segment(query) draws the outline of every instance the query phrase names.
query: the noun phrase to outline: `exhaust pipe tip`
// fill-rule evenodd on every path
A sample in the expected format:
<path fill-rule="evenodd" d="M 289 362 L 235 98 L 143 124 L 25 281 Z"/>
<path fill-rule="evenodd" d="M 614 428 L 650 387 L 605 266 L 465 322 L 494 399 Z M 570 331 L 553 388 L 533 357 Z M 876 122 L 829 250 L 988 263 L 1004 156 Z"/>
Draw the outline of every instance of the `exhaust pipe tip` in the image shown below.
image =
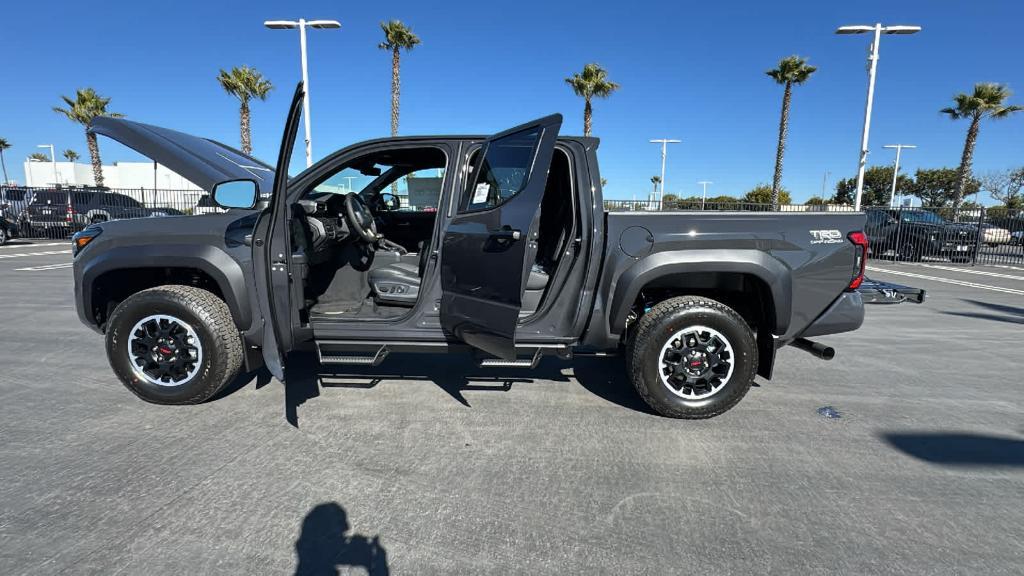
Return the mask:
<path fill-rule="evenodd" d="M 820 343 L 814 342 L 805 338 L 798 338 L 790 344 L 799 349 L 806 351 L 814 356 L 827 361 L 831 360 L 835 357 L 836 353 L 834 348 Z"/>

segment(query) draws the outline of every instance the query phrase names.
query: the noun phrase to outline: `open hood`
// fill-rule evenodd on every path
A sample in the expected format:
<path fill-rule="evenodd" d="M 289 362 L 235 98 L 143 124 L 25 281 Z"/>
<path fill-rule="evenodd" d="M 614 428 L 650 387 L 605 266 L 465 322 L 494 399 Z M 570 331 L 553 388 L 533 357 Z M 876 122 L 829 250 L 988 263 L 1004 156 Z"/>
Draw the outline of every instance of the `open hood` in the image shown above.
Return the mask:
<path fill-rule="evenodd" d="M 274 179 L 274 168 L 265 163 L 221 143 L 160 127 L 116 118 L 100 117 L 93 120 L 88 129 L 89 133 L 106 136 L 136 151 L 169 168 L 208 192 L 218 183 L 231 180 L 250 179 L 257 183 L 261 196 L 270 196 Z"/>

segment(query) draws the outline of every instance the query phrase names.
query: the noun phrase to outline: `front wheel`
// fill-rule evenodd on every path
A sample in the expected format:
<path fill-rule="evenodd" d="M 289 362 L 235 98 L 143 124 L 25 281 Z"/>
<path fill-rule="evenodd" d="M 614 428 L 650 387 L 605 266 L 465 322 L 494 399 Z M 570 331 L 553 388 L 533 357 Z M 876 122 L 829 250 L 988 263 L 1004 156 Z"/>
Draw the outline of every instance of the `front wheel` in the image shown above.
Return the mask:
<path fill-rule="evenodd" d="M 709 418 L 727 411 L 739 402 L 750 388 L 757 370 L 757 348 L 753 332 L 740 315 L 731 308 L 717 301 L 703 297 L 685 296 L 668 299 L 656 305 L 640 319 L 627 351 L 627 362 L 630 379 L 643 399 L 658 413 L 669 417 L 689 419 Z"/>
<path fill-rule="evenodd" d="M 0 246 L 5 245 L 9 239 L 8 231 L 6 226 L 0 226 Z"/>
<path fill-rule="evenodd" d="M 134 294 L 119 304 L 111 316 L 106 332 L 106 349 L 109 362 L 122 383 L 144 401 L 159 404 L 193 404 L 203 402 L 221 391 L 237 373 L 241 365 L 243 351 L 241 338 L 225 302 L 206 290 L 187 286 L 170 285 L 148 289 Z"/>

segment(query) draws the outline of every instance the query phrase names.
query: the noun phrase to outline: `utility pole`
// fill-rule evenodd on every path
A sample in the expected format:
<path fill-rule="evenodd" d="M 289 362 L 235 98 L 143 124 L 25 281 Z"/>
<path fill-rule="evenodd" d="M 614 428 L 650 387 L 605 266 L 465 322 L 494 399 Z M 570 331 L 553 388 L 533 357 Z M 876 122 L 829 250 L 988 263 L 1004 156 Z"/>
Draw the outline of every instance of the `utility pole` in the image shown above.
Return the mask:
<path fill-rule="evenodd" d="M 892 149 L 896 149 L 896 154 L 894 166 L 894 172 L 892 182 L 890 201 L 890 209 L 894 206 L 896 191 L 897 179 L 902 148 L 911 149 L 916 148 L 916 145 L 900 144 L 895 144 L 893 145 L 884 145 L 883 148 Z"/>
<path fill-rule="evenodd" d="M 707 186 L 714 183 L 710 181 L 699 181 L 698 184 L 701 184 L 703 187 L 702 204 L 701 206 L 702 212 L 705 208 L 706 199 L 707 193 Z"/>
<path fill-rule="evenodd" d="M 682 141 L 678 139 L 663 139 L 651 139 L 650 143 L 659 143 L 662 145 L 661 154 L 661 173 L 660 192 L 658 200 L 660 206 L 663 201 L 666 180 L 665 182 L 666 159 L 667 155 L 667 144 L 672 143 L 679 143 Z"/>
<path fill-rule="evenodd" d="M 868 72 L 869 80 L 858 170 L 855 204 L 854 209 L 860 211 L 864 177 L 868 152 L 868 143 L 874 93 L 875 82 L 880 40 L 882 34 L 911 34 L 921 31 L 921 26 L 906 26 L 902 25 L 884 26 L 879 22 L 872 26 L 864 25 L 841 26 L 836 30 L 836 34 L 851 34 L 874 33 L 874 39 L 870 47 L 868 61 Z"/>
<path fill-rule="evenodd" d="M 306 40 L 306 28 L 323 29 L 341 28 L 341 24 L 334 20 L 310 20 L 300 19 L 296 21 L 279 20 L 275 21 L 265 21 L 264 26 L 270 29 L 291 29 L 298 28 L 300 33 L 300 50 L 302 79 L 304 88 L 303 109 L 303 114 L 305 133 L 305 151 L 307 168 L 312 165 L 311 141 L 310 90 L 308 75 Z"/>

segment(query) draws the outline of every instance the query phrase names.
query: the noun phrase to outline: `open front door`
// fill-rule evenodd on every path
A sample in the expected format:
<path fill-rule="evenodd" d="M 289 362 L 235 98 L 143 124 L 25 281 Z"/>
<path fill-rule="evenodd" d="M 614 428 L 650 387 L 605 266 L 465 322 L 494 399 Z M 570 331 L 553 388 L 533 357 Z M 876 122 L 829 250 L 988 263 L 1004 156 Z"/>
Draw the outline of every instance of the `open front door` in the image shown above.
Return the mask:
<path fill-rule="evenodd" d="M 261 215 L 253 233 L 253 265 L 257 298 L 262 317 L 265 321 L 262 350 L 266 365 L 271 373 L 280 380 L 284 380 L 284 358 L 287 351 L 291 349 L 293 338 L 293 322 L 298 320 L 292 299 L 293 282 L 302 282 L 301 274 L 296 277 L 292 272 L 292 252 L 290 228 L 291 211 L 287 203 L 288 168 L 301 116 L 304 87 L 301 81 L 297 87 L 289 110 L 278 158 L 272 191 L 268 201 L 268 206 Z"/>
<path fill-rule="evenodd" d="M 527 279 L 535 258 L 539 211 L 555 143 L 563 116 L 556 114 L 505 131 L 489 138 L 472 163 L 461 198 L 457 198 L 459 210 L 446 229 L 441 252 L 441 276 L 442 284 L 441 323 L 446 332 L 472 346 L 502 358 L 510 359 L 515 357 L 515 332 Z"/>

